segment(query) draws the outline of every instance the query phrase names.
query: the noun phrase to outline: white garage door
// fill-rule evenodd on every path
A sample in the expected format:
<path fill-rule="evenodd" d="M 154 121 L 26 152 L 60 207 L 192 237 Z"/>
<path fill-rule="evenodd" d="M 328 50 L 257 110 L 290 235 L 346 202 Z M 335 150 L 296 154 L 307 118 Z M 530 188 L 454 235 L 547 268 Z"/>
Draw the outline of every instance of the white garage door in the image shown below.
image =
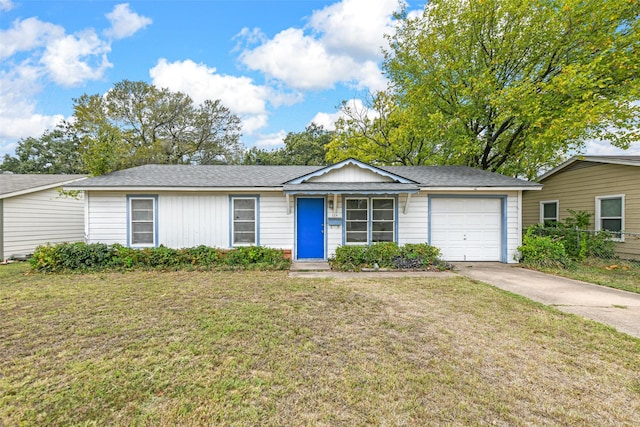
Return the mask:
<path fill-rule="evenodd" d="M 442 252 L 442 259 L 448 261 L 501 261 L 502 211 L 502 200 L 498 198 L 432 198 L 431 203 L 431 244 L 439 248 Z"/>

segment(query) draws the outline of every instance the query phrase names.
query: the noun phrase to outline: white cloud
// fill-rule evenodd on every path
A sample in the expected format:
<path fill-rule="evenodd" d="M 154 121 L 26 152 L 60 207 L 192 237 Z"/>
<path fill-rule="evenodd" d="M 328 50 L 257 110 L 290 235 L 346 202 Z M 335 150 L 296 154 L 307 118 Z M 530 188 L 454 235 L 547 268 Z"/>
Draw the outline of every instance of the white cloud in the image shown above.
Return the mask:
<path fill-rule="evenodd" d="M 640 155 L 640 143 L 632 143 L 627 150 L 615 147 L 606 141 L 593 139 L 586 141 L 585 147 L 580 150 L 580 154 L 597 156 L 600 155 Z"/>
<path fill-rule="evenodd" d="M 89 80 L 97 80 L 103 77 L 106 70 L 112 66 L 107 57 L 111 49 L 110 41 L 101 39 L 93 28 L 67 35 L 64 28 L 55 24 L 41 21 L 34 16 L 23 20 L 15 20 L 10 28 L 0 31 L 0 59 L 5 59 L 0 65 L 0 154 L 14 151 L 16 139 L 32 136 L 38 137 L 47 129 L 51 129 L 64 117 L 60 115 L 44 115 L 37 112 L 36 96 L 48 85 L 52 83 L 66 87 L 81 85 Z M 133 12 L 125 4 L 115 6 L 113 10 L 107 17 L 112 23 L 111 31 L 114 37 L 124 37 L 149 24 L 147 18 L 141 17 Z M 9 10 L 13 5 L 11 1 L 0 0 L 0 10 Z M 11 61 L 5 60 L 13 56 Z"/>
<path fill-rule="evenodd" d="M 217 74 L 216 69 L 189 60 L 169 62 L 165 59 L 160 59 L 155 67 L 150 70 L 153 85 L 188 94 L 197 104 L 207 100 L 221 99 L 223 105 L 227 107 L 241 118 L 243 133 L 251 135 L 259 129 L 264 127 L 268 124 L 267 102 L 276 105 L 296 102 L 298 98 L 294 95 L 281 94 L 265 86 L 256 85 L 251 78 Z"/>
<path fill-rule="evenodd" d="M 216 74 L 216 68 L 210 68 L 203 64 L 197 64 L 190 60 L 169 62 L 165 59 L 160 59 L 155 67 L 149 71 L 154 85 L 167 88 L 173 91 L 179 91 L 187 94 L 198 104 L 208 99 L 212 100 L 220 99 L 222 103 L 236 114 L 263 114 L 266 110 L 266 102 L 269 92 L 268 88 L 254 84 L 251 78 Z"/>
<path fill-rule="evenodd" d="M 7 153 L 12 153 L 17 145 L 17 140 L 29 136 L 39 137 L 46 129 L 52 129 L 63 119 L 63 115 L 53 115 L 49 116 L 36 113 L 36 104 L 29 100 L 39 90 L 37 69 L 29 66 L 21 66 L 9 72 L 0 72 L 0 157 Z"/>
<path fill-rule="evenodd" d="M 335 130 L 335 125 L 339 118 L 343 116 L 342 112 L 328 113 L 322 112 L 318 112 L 307 125 L 314 123 L 321 126 L 326 130 L 331 131 Z"/>
<path fill-rule="evenodd" d="M 139 15 L 131 10 L 128 3 L 117 4 L 112 11 L 106 15 L 107 18 L 111 24 L 111 28 L 105 31 L 105 35 L 118 39 L 129 37 L 136 33 L 137 31 L 146 27 L 153 22 L 150 18 Z"/>
<path fill-rule="evenodd" d="M 64 27 L 40 21 L 36 16 L 22 20 L 17 20 L 13 22 L 13 26 L 8 30 L 0 31 L 0 37 L 3 41 L 0 45 L 0 59 L 8 58 L 18 52 L 25 51 L 29 51 L 46 45 L 50 40 L 63 37 L 65 33 Z"/>
<path fill-rule="evenodd" d="M 386 82 L 379 69 L 378 64 L 382 57 L 382 48 L 385 43 L 384 34 L 393 32 L 392 15 L 399 7 L 398 0 L 380 0 L 373 2 L 366 0 L 344 0 L 312 13 L 307 29 L 291 28 L 282 31 L 269 40 L 255 30 L 251 31 L 245 29 L 237 36 L 253 43 L 260 42 L 256 47 L 243 49 L 240 59 L 248 68 L 262 72 L 270 78 L 276 79 L 295 89 L 304 90 L 317 90 L 331 88 L 337 83 L 345 83 L 360 89 L 379 90 L 385 87 Z"/>
<path fill-rule="evenodd" d="M 261 135 L 259 135 L 257 140 L 254 146 L 265 148 L 274 148 L 280 146 L 284 144 L 284 140 L 287 135 L 287 131 L 281 130 L 276 133 Z"/>
<path fill-rule="evenodd" d="M 58 38 L 49 43 L 40 61 L 46 68 L 49 75 L 54 82 L 67 87 L 78 85 L 87 80 L 95 80 L 101 78 L 105 71 L 112 66 L 106 55 L 111 49 L 109 44 L 99 39 L 94 30 L 86 30 L 75 35 L 68 35 L 62 38 Z"/>
<path fill-rule="evenodd" d="M 8 11 L 12 9 L 13 9 L 14 6 L 11 0 L 0 0 L 0 11 Z"/>
<path fill-rule="evenodd" d="M 322 125 L 325 130 L 334 131 L 336 122 L 341 118 L 347 118 L 343 108 L 342 107 L 334 113 L 318 112 L 307 125 L 314 123 L 318 125 Z M 356 98 L 346 101 L 346 106 L 359 116 L 373 119 L 379 116 L 376 111 L 368 108 L 361 99 L 354 99 Z"/>
<path fill-rule="evenodd" d="M 343 0 L 314 13 L 310 20 L 310 26 L 315 30 L 322 33 L 321 42 L 332 52 L 346 53 L 353 57 L 368 60 L 381 57 L 381 49 L 387 44 L 383 34 L 391 34 L 393 30 L 392 14 L 399 9 L 399 0 Z"/>

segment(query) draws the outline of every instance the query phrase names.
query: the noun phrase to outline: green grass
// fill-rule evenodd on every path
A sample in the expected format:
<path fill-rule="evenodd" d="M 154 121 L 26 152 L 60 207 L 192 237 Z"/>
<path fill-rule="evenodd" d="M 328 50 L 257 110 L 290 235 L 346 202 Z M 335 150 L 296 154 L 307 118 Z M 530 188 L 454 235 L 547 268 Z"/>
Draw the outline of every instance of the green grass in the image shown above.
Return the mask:
<path fill-rule="evenodd" d="M 640 293 L 640 263 L 614 260 L 608 260 L 590 259 L 571 267 L 567 269 L 555 268 L 545 268 L 540 270 L 545 272 L 600 285 L 632 292 L 636 293 Z"/>
<path fill-rule="evenodd" d="M 640 341 L 594 322 L 570 315 L 462 277 L 438 278 L 311 279 L 288 278 L 285 272 L 148 272 L 48 275 L 29 272 L 24 265 L 0 266 L 0 425 L 35 425 L 238 425 L 297 426 L 314 425 L 640 425 Z"/>

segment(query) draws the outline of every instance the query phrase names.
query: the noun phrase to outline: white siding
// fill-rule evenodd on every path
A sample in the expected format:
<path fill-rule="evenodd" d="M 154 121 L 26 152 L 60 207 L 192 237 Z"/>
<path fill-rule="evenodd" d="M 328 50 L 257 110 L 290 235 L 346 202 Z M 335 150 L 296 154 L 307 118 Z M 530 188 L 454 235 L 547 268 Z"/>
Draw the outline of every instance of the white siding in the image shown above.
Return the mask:
<path fill-rule="evenodd" d="M 87 241 L 90 243 L 101 243 L 112 244 L 117 243 L 123 245 L 127 245 L 126 202 L 126 195 L 122 193 L 110 192 L 97 192 L 94 191 L 86 193 L 87 201 L 87 226 L 88 232 Z"/>
<path fill-rule="evenodd" d="M 422 193 L 418 193 L 411 196 L 406 214 L 404 213 L 407 197 L 406 195 L 400 195 L 398 199 L 398 245 L 421 243 L 426 243 L 428 240 L 428 198 L 426 194 Z"/>
<path fill-rule="evenodd" d="M 332 226 L 328 224 L 326 225 L 325 230 L 327 230 L 327 246 L 328 256 L 330 257 L 335 255 L 335 251 L 338 246 L 342 245 L 343 235 L 344 219 L 340 225 Z M 330 209 L 328 214 L 329 218 L 342 218 L 343 206 L 343 198 L 340 196 L 336 199 L 337 205 L 335 209 L 335 216 Z M 333 195 L 330 195 L 328 200 L 334 200 Z"/>
<path fill-rule="evenodd" d="M 365 182 L 394 182 L 391 178 L 384 176 L 363 168 L 353 165 L 348 165 L 341 168 L 330 171 L 323 175 L 311 178 L 306 182 L 340 182 L 344 183 Z"/>
<path fill-rule="evenodd" d="M 229 246 L 229 195 L 216 193 L 158 193 L 158 243 L 173 248 L 195 247 L 201 245 L 225 248 Z"/>
<path fill-rule="evenodd" d="M 279 192 L 271 192 L 269 193 L 260 193 L 260 245 L 280 249 L 293 249 L 294 231 L 293 197 L 290 197 L 290 210 L 287 209 L 286 199 L 283 193 Z"/>
<path fill-rule="evenodd" d="M 47 243 L 73 242 L 84 240 L 84 200 L 60 196 L 55 188 L 4 199 L 3 204 L 4 258 L 14 255 L 31 254 L 37 246 Z"/>

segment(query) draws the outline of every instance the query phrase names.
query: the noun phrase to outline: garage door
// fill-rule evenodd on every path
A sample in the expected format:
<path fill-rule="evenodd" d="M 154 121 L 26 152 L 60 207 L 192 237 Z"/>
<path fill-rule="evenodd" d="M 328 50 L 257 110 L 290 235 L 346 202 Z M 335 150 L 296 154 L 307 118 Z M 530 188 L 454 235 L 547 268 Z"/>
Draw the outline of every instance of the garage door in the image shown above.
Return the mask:
<path fill-rule="evenodd" d="M 502 199 L 498 198 L 431 198 L 430 231 L 430 243 L 442 250 L 442 259 L 449 261 L 501 261 L 502 223 Z"/>

